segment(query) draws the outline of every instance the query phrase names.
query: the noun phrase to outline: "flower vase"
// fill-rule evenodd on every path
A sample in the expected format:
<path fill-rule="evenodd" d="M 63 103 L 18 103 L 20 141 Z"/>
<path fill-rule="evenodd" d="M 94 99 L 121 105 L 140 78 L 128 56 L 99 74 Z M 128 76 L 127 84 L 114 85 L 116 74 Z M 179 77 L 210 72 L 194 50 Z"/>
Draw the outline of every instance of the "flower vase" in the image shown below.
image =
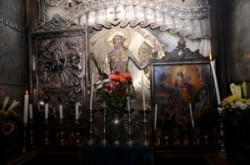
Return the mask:
<path fill-rule="evenodd" d="M 114 114 L 110 116 L 109 125 L 109 131 L 111 140 L 113 144 L 117 145 L 121 143 L 122 134 L 123 126 L 123 116 L 118 114 Z"/>

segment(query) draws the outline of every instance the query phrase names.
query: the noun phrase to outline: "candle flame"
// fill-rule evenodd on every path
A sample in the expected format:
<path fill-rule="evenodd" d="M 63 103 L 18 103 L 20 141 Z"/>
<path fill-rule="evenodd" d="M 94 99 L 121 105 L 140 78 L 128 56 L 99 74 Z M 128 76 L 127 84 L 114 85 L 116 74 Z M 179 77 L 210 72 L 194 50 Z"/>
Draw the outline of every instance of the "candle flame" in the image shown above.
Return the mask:
<path fill-rule="evenodd" d="M 28 90 L 26 90 L 25 94 L 28 95 Z"/>
<path fill-rule="evenodd" d="M 210 52 L 209 57 L 209 59 L 212 60 L 212 56 Z"/>

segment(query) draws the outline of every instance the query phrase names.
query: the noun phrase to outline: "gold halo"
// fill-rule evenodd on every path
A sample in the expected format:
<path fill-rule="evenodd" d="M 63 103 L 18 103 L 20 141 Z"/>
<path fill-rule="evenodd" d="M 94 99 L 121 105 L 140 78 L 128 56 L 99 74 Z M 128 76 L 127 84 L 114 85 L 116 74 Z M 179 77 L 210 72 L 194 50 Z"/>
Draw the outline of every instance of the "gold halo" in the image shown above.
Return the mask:
<path fill-rule="evenodd" d="M 128 31 L 124 29 L 116 28 L 114 29 L 113 29 L 107 32 L 105 38 L 105 44 L 109 49 L 113 49 L 114 48 L 113 45 L 113 41 L 112 43 L 113 38 L 115 35 L 119 35 L 123 36 L 124 40 L 124 45 L 125 47 L 129 47 L 129 46 L 131 42 L 131 37 Z"/>

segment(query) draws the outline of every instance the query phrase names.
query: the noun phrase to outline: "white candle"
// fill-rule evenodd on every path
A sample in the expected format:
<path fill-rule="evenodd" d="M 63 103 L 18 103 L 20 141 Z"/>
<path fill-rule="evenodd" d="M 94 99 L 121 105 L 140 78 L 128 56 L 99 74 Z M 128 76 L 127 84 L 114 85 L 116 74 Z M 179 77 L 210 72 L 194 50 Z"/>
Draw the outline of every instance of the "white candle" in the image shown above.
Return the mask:
<path fill-rule="evenodd" d="M 128 113 L 130 110 L 130 100 L 128 96 L 127 98 L 127 105 Z"/>
<path fill-rule="evenodd" d="M 93 104 L 92 106 L 93 102 L 93 98 L 94 86 L 94 73 L 92 73 L 91 80 L 91 85 L 90 89 L 91 87 L 90 100 L 90 110 L 93 110 Z"/>
<path fill-rule="evenodd" d="M 23 122 L 26 123 L 28 122 L 28 111 L 29 97 L 27 89 L 24 96 L 24 107 L 23 118 Z"/>
<path fill-rule="evenodd" d="M 35 67 L 35 56 L 33 56 L 32 65 L 33 70 L 34 72 L 36 68 Z"/>
<path fill-rule="evenodd" d="M 59 115 L 60 119 L 63 119 L 63 107 L 60 103 L 59 108 Z"/>
<path fill-rule="evenodd" d="M 33 89 L 33 100 L 35 104 L 37 102 L 36 99 L 37 101 L 36 97 L 37 97 L 36 93 L 36 89 Z"/>
<path fill-rule="evenodd" d="M 212 71 L 213 77 L 215 88 L 216 93 L 217 103 L 219 105 L 221 105 L 220 93 L 219 92 L 218 83 L 216 74 L 215 69 L 215 60 L 212 60 L 212 58 L 211 53 L 209 57 L 210 59 L 210 63 Z"/>
<path fill-rule="evenodd" d="M 192 110 L 192 104 L 190 102 L 189 105 L 190 115 L 192 127 L 194 128 L 194 122 Z"/>
<path fill-rule="evenodd" d="M 33 105 L 31 104 L 29 104 L 29 115 L 30 119 L 33 119 Z"/>
<path fill-rule="evenodd" d="M 142 78 L 141 82 L 142 80 L 141 84 L 142 82 L 142 93 L 143 107 L 144 112 L 146 110 L 145 103 L 145 96 L 144 85 L 144 81 L 143 74 L 141 78 Z"/>
<path fill-rule="evenodd" d="M 77 102 L 75 105 L 75 119 L 78 120 L 79 118 L 79 104 L 81 103 Z"/>
<path fill-rule="evenodd" d="M 48 119 L 48 115 L 49 107 L 47 102 L 45 105 L 45 119 Z"/>
<path fill-rule="evenodd" d="M 158 109 L 157 104 L 155 104 L 155 115 L 154 126 L 154 130 L 156 130 L 157 126 L 157 107 Z"/>

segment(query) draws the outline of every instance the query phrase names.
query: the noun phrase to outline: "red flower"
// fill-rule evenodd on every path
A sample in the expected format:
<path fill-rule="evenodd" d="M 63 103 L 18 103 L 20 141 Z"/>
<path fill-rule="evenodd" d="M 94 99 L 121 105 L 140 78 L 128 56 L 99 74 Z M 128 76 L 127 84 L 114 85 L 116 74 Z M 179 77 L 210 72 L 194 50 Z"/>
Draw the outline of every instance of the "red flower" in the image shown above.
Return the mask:
<path fill-rule="evenodd" d="M 98 97 L 97 98 L 101 103 L 105 102 L 109 109 L 113 109 L 115 111 L 123 110 L 126 108 L 127 98 L 127 97 L 131 97 L 132 77 L 130 73 L 121 73 L 118 69 L 114 68 L 113 69 L 110 74 L 108 74 L 101 72 L 99 74 L 98 79 L 94 86 L 96 90 L 94 94 Z M 118 112 L 116 113 L 120 113 L 122 112 Z"/>

